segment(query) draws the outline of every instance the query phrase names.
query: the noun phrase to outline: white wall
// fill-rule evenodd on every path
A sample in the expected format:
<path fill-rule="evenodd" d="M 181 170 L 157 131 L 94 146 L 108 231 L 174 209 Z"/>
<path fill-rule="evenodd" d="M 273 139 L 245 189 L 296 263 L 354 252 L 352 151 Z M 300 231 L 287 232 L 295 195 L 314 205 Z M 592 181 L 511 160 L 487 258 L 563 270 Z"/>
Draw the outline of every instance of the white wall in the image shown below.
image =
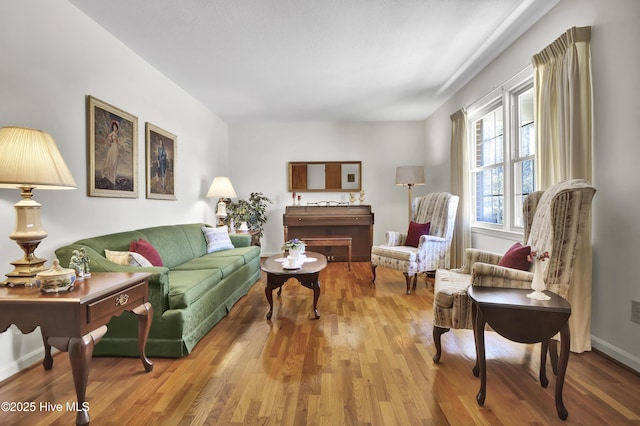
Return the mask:
<path fill-rule="evenodd" d="M 35 199 L 42 204 L 42 222 L 49 235 L 40 245 L 36 253 L 40 256 L 52 260 L 55 248 L 83 237 L 162 224 L 195 222 L 215 220 L 212 209 L 214 202 L 204 197 L 214 175 L 227 173 L 227 125 L 65 0 L 3 0 L 0 4 L 0 126 L 15 125 L 43 129 L 54 137 L 78 185 L 78 189 L 71 191 L 35 191 Z M 138 167 L 139 199 L 98 198 L 87 196 L 86 95 L 91 95 L 120 108 L 138 117 Z M 145 200 L 144 124 L 148 121 L 177 135 L 176 201 Z M 42 358 L 42 344 L 39 331 L 24 336 L 16 331 L 10 330 L 0 335 L 0 380 Z M 18 190 L 0 190 L 0 276 L 12 269 L 9 262 L 22 257 L 21 249 L 7 237 L 14 227 L 13 204 L 20 199 Z"/>
<path fill-rule="evenodd" d="M 562 0 L 559 4 L 426 121 L 426 141 L 432 147 L 449 141 L 441 139 L 450 129 L 449 115 L 462 107 L 466 107 L 530 64 L 530 58 L 572 26 L 592 26 L 592 39 L 591 43 L 594 111 L 593 184 L 598 189 L 593 204 L 593 275 L 592 338 L 593 346 L 640 372 L 640 324 L 630 322 L 631 300 L 640 300 L 640 286 L 634 265 L 638 257 L 636 246 L 640 236 L 637 214 L 640 209 L 640 177 L 637 160 L 640 156 L 640 147 L 637 143 L 640 114 L 638 99 L 640 92 L 637 71 L 640 67 L 640 51 L 637 46 L 640 35 L 640 2 L 633 0 Z M 501 246 L 495 239 L 475 234 L 474 239 L 478 247 L 504 251 L 512 242 L 506 239 Z"/>
<path fill-rule="evenodd" d="M 263 240 L 262 255 L 278 253 L 284 240 L 282 217 L 286 206 L 291 204 L 291 194 L 288 190 L 288 161 L 362 161 L 362 187 L 365 192 L 365 204 L 371 205 L 374 213 L 374 243 L 384 242 L 384 232 L 388 230 L 404 231 L 407 227 L 407 188 L 395 186 L 395 169 L 401 165 L 423 165 L 426 154 L 424 142 L 424 122 L 379 122 L 345 123 L 312 122 L 306 123 L 229 123 L 230 157 L 230 177 L 239 198 L 247 198 L 251 192 L 262 192 L 275 203 L 269 207 Z M 349 193 L 336 192 L 332 193 L 301 193 L 302 203 L 322 201 L 349 201 Z M 435 188 L 431 172 L 426 170 L 427 185 L 414 187 L 413 196 L 424 195 Z"/>

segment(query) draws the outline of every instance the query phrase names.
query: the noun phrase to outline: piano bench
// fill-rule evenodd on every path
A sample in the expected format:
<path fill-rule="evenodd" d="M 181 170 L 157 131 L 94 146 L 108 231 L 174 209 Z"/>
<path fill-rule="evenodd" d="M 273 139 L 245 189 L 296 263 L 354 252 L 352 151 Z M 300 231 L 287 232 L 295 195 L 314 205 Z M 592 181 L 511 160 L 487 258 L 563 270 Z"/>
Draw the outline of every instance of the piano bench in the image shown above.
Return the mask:
<path fill-rule="evenodd" d="M 351 271 L 352 243 L 352 237 L 348 236 L 313 236 L 309 237 L 302 237 L 301 239 L 307 247 L 327 247 L 348 246 L 348 270 Z"/>

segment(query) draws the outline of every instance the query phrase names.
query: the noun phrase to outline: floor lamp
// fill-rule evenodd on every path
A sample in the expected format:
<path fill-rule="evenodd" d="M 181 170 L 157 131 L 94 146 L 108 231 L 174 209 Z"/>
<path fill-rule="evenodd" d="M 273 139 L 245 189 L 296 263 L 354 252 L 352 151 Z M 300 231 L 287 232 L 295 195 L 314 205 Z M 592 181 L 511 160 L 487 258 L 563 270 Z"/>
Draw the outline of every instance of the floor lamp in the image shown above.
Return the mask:
<path fill-rule="evenodd" d="M 408 223 L 411 223 L 411 212 L 412 190 L 413 185 L 425 185 L 424 166 L 399 166 L 396 170 L 396 176 L 395 183 L 399 186 L 408 186 Z"/>
<path fill-rule="evenodd" d="M 23 199 L 14 205 L 16 216 L 15 229 L 9 236 L 23 249 L 24 257 L 11 263 L 15 269 L 7 275 L 7 279 L 3 284 L 11 286 L 21 285 L 32 286 L 36 284 L 36 274 L 44 269 L 46 259 L 38 258 L 34 253 L 37 246 L 48 234 L 41 225 L 40 204 L 33 199 L 33 189 L 75 189 L 77 186 L 53 139 L 48 133 L 38 130 L 19 127 L 2 127 L 0 131 L 0 188 L 19 188 Z"/>

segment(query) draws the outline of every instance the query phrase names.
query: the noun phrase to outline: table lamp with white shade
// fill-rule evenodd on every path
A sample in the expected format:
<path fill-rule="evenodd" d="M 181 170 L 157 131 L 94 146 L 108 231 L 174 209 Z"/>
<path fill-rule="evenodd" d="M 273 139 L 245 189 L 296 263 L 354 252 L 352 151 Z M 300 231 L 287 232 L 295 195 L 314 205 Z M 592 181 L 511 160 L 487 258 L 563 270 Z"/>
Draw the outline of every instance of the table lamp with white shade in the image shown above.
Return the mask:
<path fill-rule="evenodd" d="M 424 166 L 399 166 L 396 170 L 396 176 L 395 183 L 399 186 L 408 186 L 408 216 L 409 224 L 411 221 L 411 209 L 412 187 L 415 185 L 425 185 Z"/>
<path fill-rule="evenodd" d="M 229 178 L 222 176 L 218 176 L 214 178 L 206 196 L 211 198 L 215 197 L 219 197 L 219 201 L 217 205 L 216 218 L 217 216 L 217 226 L 224 226 L 224 221 L 227 216 L 226 205 L 223 199 L 226 198 L 236 198 L 237 195 Z"/>
<path fill-rule="evenodd" d="M 48 235 L 41 224 L 40 213 L 40 204 L 33 200 L 33 189 L 75 189 L 77 186 L 51 135 L 41 130 L 19 127 L 2 127 L 0 131 L 0 188 L 20 188 L 22 200 L 15 204 L 16 219 L 15 228 L 9 237 L 19 245 L 24 252 L 24 257 L 12 263 L 14 270 L 7 274 L 7 279 L 3 284 L 13 286 L 20 285 L 31 286 L 35 285 L 37 273 L 43 271 L 46 259 L 38 258 L 34 252 L 39 243 Z"/>

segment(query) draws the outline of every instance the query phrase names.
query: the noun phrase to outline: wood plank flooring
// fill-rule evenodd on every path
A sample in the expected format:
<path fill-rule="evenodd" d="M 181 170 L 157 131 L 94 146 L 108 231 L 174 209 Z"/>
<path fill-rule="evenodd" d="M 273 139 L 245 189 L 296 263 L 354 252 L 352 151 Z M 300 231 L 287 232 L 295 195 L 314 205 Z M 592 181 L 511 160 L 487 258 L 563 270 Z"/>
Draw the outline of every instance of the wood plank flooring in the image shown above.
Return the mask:
<path fill-rule="evenodd" d="M 264 294 L 265 275 L 232 310 L 195 348 L 189 356 L 181 359 L 154 358 L 154 371 L 145 374 L 138 358 L 93 358 L 87 394 L 93 425 L 363 425 L 510 425 L 514 424 L 551 425 L 640 425 L 640 377 L 593 352 L 570 355 L 563 399 L 570 415 L 565 423 L 557 419 L 554 400 L 555 380 L 548 365 L 550 384 L 546 390 L 538 384 L 539 345 L 523 345 L 510 342 L 491 332 L 487 332 L 487 397 L 484 407 L 478 407 L 475 398 L 480 381 L 471 374 L 475 356 L 472 331 L 455 330 L 443 335 L 443 357 L 439 365 L 433 364 L 432 319 L 432 290 L 419 279 L 417 292 L 406 296 L 404 276 L 397 272 L 378 267 L 377 285 L 371 286 L 370 264 L 355 262 L 351 272 L 347 272 L 346 263 L 332 263 L 321 273 L 322 293 L 318 305 L 321 319 L 312 320 L 312 292 L 291 280 L 284 286 L 281 298 L 274 297 L 274 316 L 271 322 L 265 320 L 268 307 Z M 76 400 L 67 354 L 55 355 L 53 369 L 45 372 L 39 364 L 0 383 L 0 401 L 48 403 L 65 405 Z M 60 412 L 39 410 L 31 413 L 3 412 L 0 423 L 14 425 L 69 425 L 75 422 L 75 413 L 64 410 Z"/>

